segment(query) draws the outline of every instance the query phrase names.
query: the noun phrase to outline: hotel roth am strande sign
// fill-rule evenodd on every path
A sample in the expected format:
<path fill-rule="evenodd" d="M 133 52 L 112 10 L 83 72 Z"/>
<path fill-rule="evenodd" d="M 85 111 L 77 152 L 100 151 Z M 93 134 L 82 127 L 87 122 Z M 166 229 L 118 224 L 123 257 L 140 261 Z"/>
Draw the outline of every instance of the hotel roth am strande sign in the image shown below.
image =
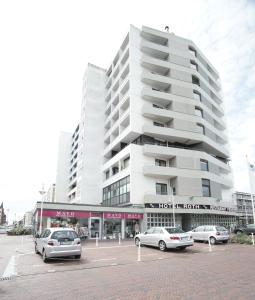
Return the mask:
<path fill-rule="evenodd" d="M 236 211 L 235 208 L 219 206 L 211 205 L 192 204 L 175 204 L 174 207 L 176 209 L 184 209 L 199 210 L 201 209 L 206 210 L 221 211 L 230 212 L 234 212 Z M 145 206 L 145 208 L 151 208 L 166 209 L 170 209 L 174 206 L 170 203 L 146 203 Z"/>

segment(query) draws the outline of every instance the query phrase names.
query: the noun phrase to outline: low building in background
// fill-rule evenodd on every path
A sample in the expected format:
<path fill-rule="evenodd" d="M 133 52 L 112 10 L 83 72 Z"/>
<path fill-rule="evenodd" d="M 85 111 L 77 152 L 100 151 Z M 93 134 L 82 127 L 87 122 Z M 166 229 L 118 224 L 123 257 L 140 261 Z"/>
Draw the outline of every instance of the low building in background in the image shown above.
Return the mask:
<path fill-rule="evenodd" d="M 238 191 L 233 194 L 233 195 L 235 202 L 236 200 L 237 210 L 237 219 L 238 223 L 242 225 L 249 224 L 253 224 L 254 222 L 253 215 L 252 204 L 251 193 L 239 192 Z M 255 203 L 255 195 L 253 195 L 253 203 Z"/>
<path fill-rule="evenodd" d="M 25 213 L 23 219 L 23 223 L 25 227 L 28 227 L 33 225 L 33 220 L 32 222 L 33 218 L 33 211 L 29 211 Z"/>

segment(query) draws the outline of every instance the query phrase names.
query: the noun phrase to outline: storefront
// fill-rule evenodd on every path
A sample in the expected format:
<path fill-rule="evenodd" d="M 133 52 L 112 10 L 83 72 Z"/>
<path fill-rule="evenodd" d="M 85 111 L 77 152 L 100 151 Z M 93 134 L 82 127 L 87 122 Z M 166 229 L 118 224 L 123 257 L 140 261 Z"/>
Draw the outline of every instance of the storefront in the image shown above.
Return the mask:
<path fill-rule="evenodd" d="M 104 239 L 133 238 L 135 234 L 141 232 L 143 230 L 143 213 L 142 209 L 110 207 L 78 205 L 73 205 L 57 203 L 44 203 L 42 214 L 42 228 L 51 227 L 70 227 L 76 230 L 80 237 L 86 239 L 86 238 L 93 239 L 97 238 Z M 39 203 L 38 202 L 34 212 L 34 223 L 35 231 L 38 232 L 40 227 L 40 220 L 41 212 Z"/>

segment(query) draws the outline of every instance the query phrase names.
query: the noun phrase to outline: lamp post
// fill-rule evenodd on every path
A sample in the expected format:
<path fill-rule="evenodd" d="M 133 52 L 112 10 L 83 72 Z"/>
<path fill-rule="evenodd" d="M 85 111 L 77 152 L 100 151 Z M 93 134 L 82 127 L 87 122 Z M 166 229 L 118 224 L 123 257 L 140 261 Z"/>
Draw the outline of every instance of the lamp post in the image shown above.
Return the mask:
<path fill-rule="evenodd" d="M 39 232 L 40 236 L 42 232 L 42 217 L 43 207 L 43 203 L 44 197 L 43 197 L 45 193 L 46 193 L 44 189 L 44 185 L 42 185 L 42 190 L 39 191 L 39 192 L 41 196 L 41 202 L 40 217 L 40 223 Z"/>
<path fill-rule="evenodd" d="M 175 203 L 174 199 L 173 188 L 171 187 L 170 180 L 169 181 L 169 200 L 171 204 L 172 202 L 172 207 L 173 219 L 173 223 L 174 227 L 176 226 L 175 217 Z"/>

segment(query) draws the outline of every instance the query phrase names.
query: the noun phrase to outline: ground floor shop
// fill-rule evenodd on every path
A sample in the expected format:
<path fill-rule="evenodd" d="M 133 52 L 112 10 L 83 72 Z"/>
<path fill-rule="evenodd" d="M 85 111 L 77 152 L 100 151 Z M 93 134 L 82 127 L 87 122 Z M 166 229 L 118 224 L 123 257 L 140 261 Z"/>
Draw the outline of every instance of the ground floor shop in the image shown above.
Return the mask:
<path fill-rule="evenodd" d="M 236 214 L 232 211 L 226 210 L 222 207 L 208 207 L 203 204 L 203 208 L 198 205 L 194 206 L 176 205 L 174 209 L 168 204 L 145 204 L 145 207 L 134 208 L 132 207 L 115 207 L 91 206 L 79 204 L 44 203 L 42 207 L 42 219 L 41 217 L 41 204 L 37 203 L 34 213 L 34 228 L 37 233 L 39 231 L 41 220 L 42 220 L 42 228 L 51 227 L 71 227 L 75 229 L 81 238 L 96 239 L 94 238 L 104 239 L 133 238 L 137 233 L 142 232 L 152 227 L 159 226 L 167 227 L 176 226 L 181 227 L 184 231 L 188 231 L 200 225 L 221 225 L 230 228 L 236 224 L 237 220 Z"/>
<path fill-rule="evenodd" d="M 107 208 L 111 211 L 107 211 L 106 207 L 104 211 L 95 211 L 98 210 L 102 210 L 102 206 L 88 208 L 82 207 L 77 207 L 76 205 L 69 207 L 61 207 L 61 204 L 58 205 L 46 203 L 45 204 L 42 210 L 42 228 L 51 227 L 70 227 L 76 230 L 80 237 L 86 239 L 86 238 L 93 239 L 97 238 L 102 239 L 118 239 L 119 237 L 123 239 L 128 238 L 133 238 L 138 233 L 143 231 L 143 213 L 134 210 L 131 213 L 129 209 L 124 210 L 119 208 Z M 34 223 L 35 231 L 38 232 L 40 228 L 41 216 L 41 208 L 39 204 L 34 213 Z M 86 211 L 76 210 L 77 209 L 91 209 Z"/>

